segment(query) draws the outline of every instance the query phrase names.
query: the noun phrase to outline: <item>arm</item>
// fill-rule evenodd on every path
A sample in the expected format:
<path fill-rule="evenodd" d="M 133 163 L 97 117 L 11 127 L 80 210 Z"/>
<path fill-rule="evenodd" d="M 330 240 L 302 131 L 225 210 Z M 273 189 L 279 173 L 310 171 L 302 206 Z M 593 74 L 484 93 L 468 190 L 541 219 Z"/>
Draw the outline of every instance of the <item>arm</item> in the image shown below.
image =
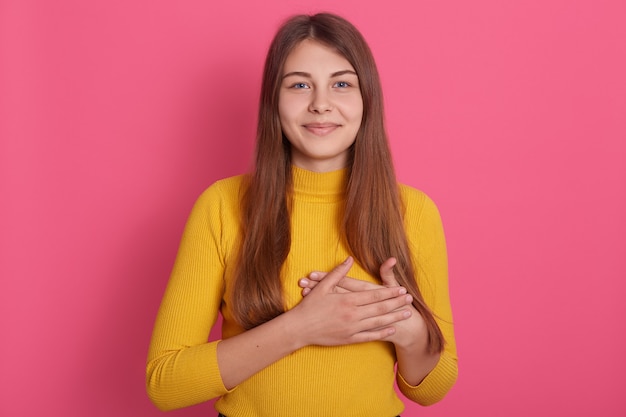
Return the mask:
<path fill-rule="evenodd" d="M 373 289 L 356 293 L 335 292 L 336 283 L 345 277 L 353 262 L 350 257 L 327 275 L 316 291 L 291 310 L 260 326 L 221 342 L 218 346 L 218 360 L 225 386 L 232 388 L 265 367 L 300 348 L 310 345 L 323 345 L 328 346 L 358 343 L 384 339 L 395 333 L 395 324 L 407 318 L 405 307 L 413 301 L 402 287 Z"/>
<path fill-rule="evenodd" d="M 165 410 L 183 407 L 203 402 L 224 394 L 260 370 L 303 346 L 312 345 L 335 345 L 380 340 L 394 332 L 392 324 L 405 318 L 399 308 L 408 303 L 405 290 L 400 288 L 371 291 L 360 294 L 342 294 L 334 290 L 333 280 L 340 280 L 353 263 L 351 259 L 334 270 L 327 285 L 313 297 L 274 319 L 253 329 L 221 341 L 207 342 L 208 335 L 216 320 L 222 300 L 225 262 L 224 244 L 224 215 L 219 191 L 212 186 L 198 201 L 187 223 L 174 268 L 159 310 L 150 346 L 146 371 L 147 391 L 153 402 L 160 408 Z M 343 316 L 344 320 L 330 319 Z"/>
<path fill-rule="evenodd" d="M 418 311 L 412 306 L 410 306 L 412 314 L 410 319 L 398 324 L 398 331 L 396 335 L 392 335 L 389 339 L 394 345 L 396 353 L 398 368 L 398 372 L 407 383 L 416 386 L 433 370 L 440 358 L 440 353 L 432 354 L 427 351 L 428 333 L 424 321 Z M 389 258 L 380 268 L 380 276 L 384 286 L 391 287 L 397 287 L 399 285 L 394 276 L 393 269 L 396 263 L 396 258 Z"/>
<path fill-rule="evenodd" d="M 412 306 L 406 306 L 413 313 L 409 319 L 395 324 L 396 333 L 384 339 L 394 343 L 398 366 L 398 386 L 406 397 L 423 405 L 433 404 L 441 399 L 455 383 L 457 375 L 457 359 L 450 304 L 448 293 L 447 268 L 447 257 L 442 225 L 436 206 L 424 194 L 417 192 L 412 196 L 421 199 L 421 204 L 409 206 L 407 229 L 411 231 L 408 236 L 414 263 L 418 269 L 418 285 L 426 302 L 433 311 L 438 324 L 444 335 L 446 342 L 444 351 L 440 354 L 430 355 L 426 350 L 427 334 L 422 318 Z M 346 277 L 338 282 L 338 290 L 352 292 L 368 290 L 378 286 L 374 284 Z M 326 278 L 324 272 L 314 272 L 307 277 L 299 281 L 304 297 L 313 293 L 312 289 Z M 393 274 L 394 258 L 390 258 L 380 267 L 380 276 L 385 286 L 394 288 L 398 285 Z"/>
<path fill-rule="evenodd" d="M 206 190 L 197 200 L 186 223 L 177 255 L 157 316 L 149 348 L 146 370 L 146 386 L 148 395 L 155 405 L 163 411 L 200 403 L 228 392 L 221 379 L 217 361 L 217 341 L 207 342 L 210 331 L 217 319 L 224 290 L 225 251 L 228 220 L 219 184 L 215 184 Z"/>
<path fill-rule="evenodd" d="M 448 262 L 444 231 L 437 207 L 425 194 L 407 187 L 403 189 L 406 203 L 405 219 L 407 236 L 417 273 L 418 286 L 426 303 L 431 309 L 446 341 L 444 350 L 434 363 L 433 369 L 422 379 L 415 378 L 413 369 L 418 369 L 414 363 L 416 357 L 409 354 L 401 347 L 396 346 L 398 357 L 398 371 L 397 380 L 399 389 L 409 399 L 423 405 L 429 405 L 441 400 L 452 387 L 456 381 L 458 371 L 457 364 L 457 355 L 449 293 L 448 278 Z"/>

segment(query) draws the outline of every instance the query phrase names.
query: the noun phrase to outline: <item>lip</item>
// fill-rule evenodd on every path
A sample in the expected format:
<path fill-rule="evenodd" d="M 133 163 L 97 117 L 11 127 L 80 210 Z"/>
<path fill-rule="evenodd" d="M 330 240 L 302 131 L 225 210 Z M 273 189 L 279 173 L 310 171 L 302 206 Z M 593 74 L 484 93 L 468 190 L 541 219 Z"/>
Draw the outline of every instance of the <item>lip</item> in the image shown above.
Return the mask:
<path fill-rule="evenodd" d="M 302 126 L 308 131 L 318 136 L 323 136 L 327 135 L 331 133 L 341 125 L 333 123 L 308 123 Z"/>

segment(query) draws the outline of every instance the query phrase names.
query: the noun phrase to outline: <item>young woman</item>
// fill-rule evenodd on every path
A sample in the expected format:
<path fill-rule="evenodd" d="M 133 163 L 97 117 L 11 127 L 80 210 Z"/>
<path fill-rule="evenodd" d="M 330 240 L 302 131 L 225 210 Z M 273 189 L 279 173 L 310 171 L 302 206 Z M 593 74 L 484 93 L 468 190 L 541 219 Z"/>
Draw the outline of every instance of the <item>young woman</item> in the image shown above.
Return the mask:
<path fill-rule="evenodd" d="M 394 379 L 405 397 L 424 405 L 439 401 L 456 381 L 457 362 L 447 281 L 447 258 L 443 231 L 437 207 L 422 192 L 396 183 L 383 122 L 382 92 L 374 60 L 360 33 L 346 20 L 331 14 L 292 17 L 281 27 L 270 46 L 265 65 L 260 104 L 255 168 L 252 173 L 217 181 L 199 197 L 187 222 L 174 268 L 156 320 L 147 363 L 147 390 L 153 402 L 161 409 L 179 408 L 220 397 L 215 408 L 227 417 L 260 416 L 368 416 L 393 417 L 405 408 L 394 390 Z M 223 317 L 222 340 L 206 342 L 220 311 Z"/>

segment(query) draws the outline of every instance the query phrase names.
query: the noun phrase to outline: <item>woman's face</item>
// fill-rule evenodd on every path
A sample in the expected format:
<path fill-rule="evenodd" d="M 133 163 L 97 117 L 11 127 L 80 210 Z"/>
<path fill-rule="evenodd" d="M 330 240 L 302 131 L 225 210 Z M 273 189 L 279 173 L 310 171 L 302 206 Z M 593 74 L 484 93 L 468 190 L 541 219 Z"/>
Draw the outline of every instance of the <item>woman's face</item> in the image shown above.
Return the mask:
<path fill-rule="evenodd" d="M 361 123 L 363 112 L 363 104 L 358 77 L 352 65 L 335 50 L 312 40 L 304 40 L 289 54 L 284 64 L 279 99 L 279 113 L 282 130 L 291 145 L 292 163 L 298 167 L 317 172 L 326 172 L 340 169 L 346 166 L 349 148 L 354 142 Z"/>

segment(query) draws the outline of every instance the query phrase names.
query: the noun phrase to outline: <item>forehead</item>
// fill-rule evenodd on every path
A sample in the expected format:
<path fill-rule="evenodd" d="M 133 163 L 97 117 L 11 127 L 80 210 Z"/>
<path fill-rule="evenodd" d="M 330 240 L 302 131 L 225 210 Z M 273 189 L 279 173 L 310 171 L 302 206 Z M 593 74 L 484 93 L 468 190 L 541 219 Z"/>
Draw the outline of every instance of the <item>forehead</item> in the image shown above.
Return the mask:
<path fill-rule="evenodd" d="M 348 70 L 356 71 L 347 59 L 341 54 L 336 49 L 311 39 L 306 39 L 295 46 L 286 58 L 283 69 L 283 73 L 298 71 L 312 73 L 320 72 L 321 73 L 331 73 L 339 71 Z"/>

